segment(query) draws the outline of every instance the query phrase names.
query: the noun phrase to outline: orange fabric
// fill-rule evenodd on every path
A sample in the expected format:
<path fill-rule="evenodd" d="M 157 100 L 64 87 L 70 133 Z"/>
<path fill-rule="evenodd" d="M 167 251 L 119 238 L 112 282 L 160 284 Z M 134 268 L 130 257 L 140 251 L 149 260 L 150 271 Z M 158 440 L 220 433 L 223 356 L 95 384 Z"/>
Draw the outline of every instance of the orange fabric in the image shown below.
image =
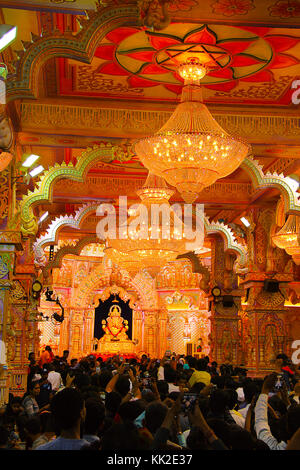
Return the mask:
<path fill-rule="evenodd" d="M 42 367 L 44 364 L 49 363 L 50 363 L 52 359 L 50 354 L 49 352 L 45 350 L 41 355 L 40 358 L 39 362 L 39 366 Z"/>

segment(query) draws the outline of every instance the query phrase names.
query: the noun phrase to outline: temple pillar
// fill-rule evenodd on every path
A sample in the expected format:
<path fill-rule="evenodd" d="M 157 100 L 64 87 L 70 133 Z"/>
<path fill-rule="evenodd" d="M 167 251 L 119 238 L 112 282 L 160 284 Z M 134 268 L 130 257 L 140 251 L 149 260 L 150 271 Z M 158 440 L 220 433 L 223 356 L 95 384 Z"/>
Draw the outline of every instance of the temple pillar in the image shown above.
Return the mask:
<path fill-rule="evenodd" d="M 294 272 L 295 266 L 291 258 L 285 251 L 275 247 L 271 240 L 275 225 L 275 211 L 270 209 L 255 209 L 247 217 L 250 222 L 247 233 L 249 264 L 249 271 L 239 284 L 244 288 L 245 296 L 243 322 L 243 351 L 248 369 L 256 375 L 265 375 L 274 369 L 276 355 L 283 352 L 289 356 L 291 341 L 288 314 L 290 309 L 284 305 L 289 296 L 289 284 L 294 278 Z"/>
<path fill-rule="evenodd" d="M 227 361 L 237 366 L 241 361 L 241 348 L 240 325 L 241 298 L 243 294 L 242 290 L 238 288 L 238 280 L 233 268 L 235 257 L 230 252 L 225 254 L 224 247 L 224 242 L 222 238 L 218 236 L 212 240 L 212 263 L 211 286 L 220 288 L 220 296 L 216 297 L 209 295 L 211 316 L 210 355 L 210 359 L 216 361 L 221 364 Z"/>

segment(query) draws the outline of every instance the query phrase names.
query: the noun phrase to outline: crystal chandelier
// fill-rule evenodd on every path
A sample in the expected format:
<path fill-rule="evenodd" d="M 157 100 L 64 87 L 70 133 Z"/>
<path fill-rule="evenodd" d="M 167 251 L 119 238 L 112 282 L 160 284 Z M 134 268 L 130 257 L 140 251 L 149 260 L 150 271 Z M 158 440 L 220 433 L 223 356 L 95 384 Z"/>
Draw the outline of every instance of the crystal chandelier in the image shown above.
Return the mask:
<path fill-rule="evenodd" d="M 232 173 L 241 163 L 249 152 L 250 147 L 240 139 L 230 135 L 218 124 L 202 101 L 202 94 L 200 80 L 205 76 L 206 70 L 197 57 L 191 57 L 178 67 L 178 73 L 184 80 L 184 84 L 180 103 L 164 126 L 155 135 L 138 140 L 135 146 L 136 153 L 144 165 L 153 173 L 162 176 L 171 185 L 176 187 L 186 202 L 191 203 L 197 199 L 199 193 L 206 187 L 214 183 L 217 179 L 222 178 Z"/>
<path fill-rule="evenodd" d="M 127 221 L 126 226 L 119 228 L 122 237 L 114 239 L 108 237 L 106 243 L 105 254 L 115 263 L 131 272 L 136 272 L 144 268 L 151 274 L 155 273 L 165 264 L 176 259 L 178 255 L 186 252 L 186 241 L 184 237 L 184 229 L 178 230 L 179 225 L 182 229 L 182 223 L 168 202 L 174 191 L 167 187 L 166 182 L 161 178 L 149 173 L 146 181 L 143 187 L 137 193 L 142 202 Z M 158 210 L 159 217 L 153 222 L 151 215 L 155 204 L 158 208 L 161 204 L 166 204 L 170 214 L 167 233 L 168 237 L 164 237 L 163 225 L 166 229 L 166 223 L 163 219 L 162 215 Z M 132 227 L 137 221 L 138 214 L 145 213 L 145 208 L 150 216 L 147 223 L 143 225 L 142 230 L 138 231 Z M 154 230 L 158 236 L 153 238 Z"/>
<path fill-rule="evenodd" d="M 293 215 L 289 215 L 286 222 L 282 228 L 272 237 L 274 244 L 278 247 L 285 250 L 287 254 L 291 255 L 294 261 L 298 265 L 300 265 L 300 217 Z"/>

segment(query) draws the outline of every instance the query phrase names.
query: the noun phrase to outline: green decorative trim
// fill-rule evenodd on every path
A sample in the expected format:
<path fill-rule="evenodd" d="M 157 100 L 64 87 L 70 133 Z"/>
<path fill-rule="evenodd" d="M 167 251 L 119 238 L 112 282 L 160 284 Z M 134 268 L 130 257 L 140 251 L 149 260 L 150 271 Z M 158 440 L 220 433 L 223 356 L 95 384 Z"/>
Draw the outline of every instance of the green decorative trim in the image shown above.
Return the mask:
<path fill-rule="evenodd" d="M 238 258 L 238 263 L 241 267 L 246 266 L 247 260 L 247 247 L 240 244 L 236 241 L 234 234 L 231 229 L 231 228 L 224 224 L 218 222 L 214 223 L 214 222 L 210 223 L 206 216 L 204 220 L 204 226 L 207 234 L 213 233 L 217 233 L 221 235 L 225 242 L 225 251 L 229 250 L 235 252 Z"/>
<path fill-rule="evenodd" d="M 115 159 L 121 147 L 115 146 L 109 143 L 102 143 L 86 150 L 82 153 L 75 167 L 70 162 L 68 165 L 64 162 L 61 164 L 56 164 L 47 170 L 42 174 L 42 178 L 33 192 L 29 191 L 23 198 L 21 202 L 21 229 L 23 236 L 31 236 L 36 234 L 38 229 L 37 222 L 33 212 L 33 207 L 39 203 L 52 201 L 54 184 L 57 180 L 65 178 L 80 182 L 84 182 L 87 173 L 91 165 L 96 163 L 97 161 L 110 162 Z M 124 160 L 131 158 L 130 152 Z"/>
<path fill-rule="evenodd" d="M 138 7 L 131 5 L 126 5 L 103 10 L 100 12 L 88 12 L 88 19 L 79 19 L 81 25 L 81 29 L 75 36 L 68 32 L 62 34 L 58 31 L 54 31 L 40 36 L 31 33 L 32 41 L 22 42 L 24 50 L 16 51 L 18 59 L 14 64 L 16 72 L 7 82 L 7 101 L 11 101 L 16 99 L 35 98 L 34 92 L 36 88 L 40 67 L 51 58 L 59 57 L 63 57 L 90 64 L 99 43 L 105 36 L 108 32 L 120 26 L 129 26 L 136 27 L 139 23 L 139 16 Z"/>
<path fill-rule="evenodd" d="M 284 207 L 286 213 L 291 214 L 300 215 L 300 193 L 292 189 L 288 182 L 286 180 L 283 174 L 278 175 L 277 173 L 269 173 L 264 174 L 261 165 L 251 157 L 247 157 L 243 162 L 241 166 L 249 175 L 252 181 L 252 183 L 255 189 L 261 190 L 269 188 L 274 188 L 279 190 L 283 197 L 284 201 Z"/>

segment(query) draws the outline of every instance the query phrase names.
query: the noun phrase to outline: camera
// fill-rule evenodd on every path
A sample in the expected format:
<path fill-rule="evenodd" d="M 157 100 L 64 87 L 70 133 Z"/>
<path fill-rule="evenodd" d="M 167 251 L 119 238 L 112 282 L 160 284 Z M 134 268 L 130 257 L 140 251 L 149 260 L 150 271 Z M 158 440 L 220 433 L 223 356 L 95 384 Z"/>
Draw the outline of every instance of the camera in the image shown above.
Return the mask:
<path fill-rule="evenodd" d="M 182 400 L 181 407 L 183 413 L 186 414 L 189 412 L 193 411 L 198 394 L 189 393 L 185 393 Z"/>

